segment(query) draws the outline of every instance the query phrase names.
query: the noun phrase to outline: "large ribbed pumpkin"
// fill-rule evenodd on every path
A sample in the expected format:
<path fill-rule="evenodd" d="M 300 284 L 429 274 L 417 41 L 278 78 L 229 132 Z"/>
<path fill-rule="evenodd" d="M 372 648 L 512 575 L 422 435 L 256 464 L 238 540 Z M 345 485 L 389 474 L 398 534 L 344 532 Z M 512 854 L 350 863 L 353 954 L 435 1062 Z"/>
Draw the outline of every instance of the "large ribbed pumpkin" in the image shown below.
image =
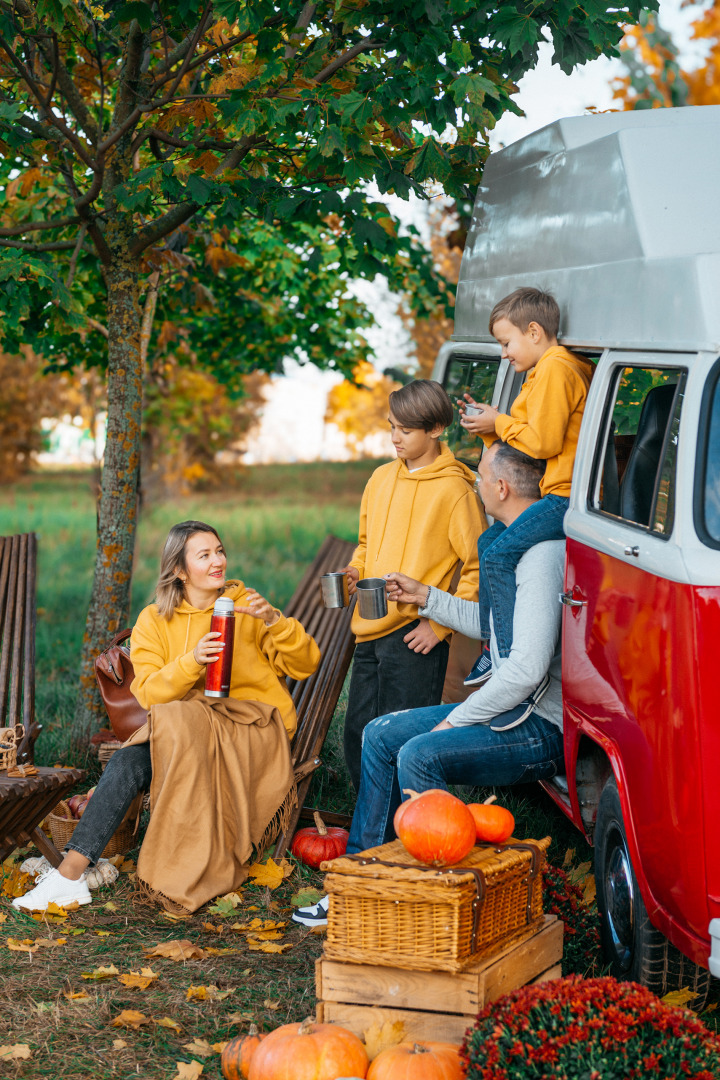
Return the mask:
<path fill-rule="evenodd" d="M 395 815 L 394 824 L 397 835 L 410 854 L 419 861 L 432 866 L 452 865 L 461 861 L 474 846 L 476 838 L 476 827 L 473 817 L 464 802 L 444 790 L 432 789 L 419 794 L 411 791 L 409 799 L 402 803 Z"/>
<path fill-rule="evenodd" d="M 336 1080 L 340 1077 L 366 1077 L 368 1058 L 364 1045 L 356 1035 L 337 1025 L 317 1023 L 310 1018 L 301 1023 L 285 1025 L 268 1034 L 262 1043 L 254 1052 L 250 1066 L 249 1080 Z"/>
<path fill-rule="evenodd" d="M 250 1063 L 255 1051 L 265 1037 L 258 1029 L 255 1024 L 251 1024 L 247 1034 L 239 1036 L 228 1042 L 222 1052 L 220 1062 L 222 1074 L 225 1080 L 248 1080 Z"/>
<path fill-rule="evenodd" d="M 451 1044 L 431 1042 L 419 1042 L 417 1043 L 402 1043 L 384 1050 L 373 1060 L 367 1074 L 367 1080 L 461 1080 L 465 1075 L 458 1047 Z"/>

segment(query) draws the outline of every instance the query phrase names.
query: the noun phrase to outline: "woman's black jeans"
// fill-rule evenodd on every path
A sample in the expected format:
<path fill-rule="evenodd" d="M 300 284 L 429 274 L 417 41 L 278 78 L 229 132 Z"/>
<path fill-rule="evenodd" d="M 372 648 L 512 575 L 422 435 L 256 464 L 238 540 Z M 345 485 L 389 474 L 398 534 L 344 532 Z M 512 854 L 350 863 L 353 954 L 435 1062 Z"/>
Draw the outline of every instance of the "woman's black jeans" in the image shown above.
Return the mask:
<path fill-rule="evenodd" d="M 149 789 L 152 773 L 149 743 L 121 748 L 112 755 L 85 810 L 65 848 L 76 851 L 88 858 L 91 864 L 96 864 L 108 842 L 122 821 L 136 795 Z"/>

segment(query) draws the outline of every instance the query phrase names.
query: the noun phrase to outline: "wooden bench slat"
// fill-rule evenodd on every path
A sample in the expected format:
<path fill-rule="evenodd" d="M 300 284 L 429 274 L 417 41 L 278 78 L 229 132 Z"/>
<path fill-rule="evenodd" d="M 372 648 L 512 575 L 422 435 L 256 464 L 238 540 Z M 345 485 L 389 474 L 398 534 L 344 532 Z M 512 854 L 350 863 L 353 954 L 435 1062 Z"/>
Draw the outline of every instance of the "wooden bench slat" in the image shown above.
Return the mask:
<path fill-rule="evenodd" d="M 12 623 L 12 647 L 9 701 L 7 719 L 7 727 L 21 724 L 21 688 L 22 684 L 21 659 L 24 653 L 24 630 L 26 615 L 26 579 L 28 546 L 26 533 L 19 537 L 17 568 L 15 587 L 14 617 Z"/>

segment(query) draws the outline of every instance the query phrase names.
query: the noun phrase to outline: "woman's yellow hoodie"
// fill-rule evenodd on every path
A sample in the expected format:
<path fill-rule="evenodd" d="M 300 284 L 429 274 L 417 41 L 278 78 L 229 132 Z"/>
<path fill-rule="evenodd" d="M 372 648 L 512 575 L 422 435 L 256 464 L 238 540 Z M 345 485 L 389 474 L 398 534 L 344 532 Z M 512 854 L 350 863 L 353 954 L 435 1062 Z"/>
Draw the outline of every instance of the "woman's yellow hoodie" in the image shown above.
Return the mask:
<path fill-rule="evenodd" d="M 284 682 L 284 675 L 302 681 L 315 671 L 320 659 L 320 649 L 298 621 L 281 614 L 277 622 L 269 627 L 260 619 L 236 612 L 233 661 L 229 697 L 265 702 L 277 707 L 290 737 L 296 729 L 295 709 Z M 206 667 L 197 663 L 193 655 L 194 646 L 209 631 L 213 606 L 200 610 L 183 601 L 168 620 L 159 615 L 156 604 L 152 604 L 142 610 L 133 629 L 131 640 L 131 658 L 136 675 L 130 688 L 142 706 L 149 709 L 153 705 L 182 699 L 191 689 L 204 690 Z M 223 591 L 238 606 L 247 606 L 246 587 L 241 581 L 229 581 Z"/>
<path fill-rule="evenodd" d="M 474 473 L 458 461 L 446 445 L 440 443 L 440 453 L 434 462 L 414 472 L 409 471 L 403 458 L 380 467 L 371 475 L 362 497 L 358 544 L 350 564 L 358 570 L 360 577 L 381 577 L 391 572 L 399 572 L 448 592 L 456 570 L 463 565 L 455 595 L 465 599 L 478 600 L 478 572 L 477 541 L 486 524 L 480 502 L 473 489 Z M 356 605 L 351 627 L 359 642 L 383 637 L 418 618 L 417 606 L 388 601 L 388 616 L 378 620 L 362 620 Z M 432 622 L 432 629 L 442 641 L 451 631 Z"/>

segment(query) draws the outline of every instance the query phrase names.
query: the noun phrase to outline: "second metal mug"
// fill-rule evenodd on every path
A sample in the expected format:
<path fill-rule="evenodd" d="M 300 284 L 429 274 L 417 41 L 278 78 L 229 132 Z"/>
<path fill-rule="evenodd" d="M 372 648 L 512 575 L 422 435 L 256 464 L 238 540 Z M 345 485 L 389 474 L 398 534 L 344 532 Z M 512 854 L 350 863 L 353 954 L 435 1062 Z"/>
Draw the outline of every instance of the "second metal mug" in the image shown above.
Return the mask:
<path fill-rule="evenodd" d="M 330 609 L 342 608 L 348 606 L 349 601 L 347 577 L 345 573 L 341 572 L 332 572 L 322 575 L 320 579 L 322 592 L 322 596 L 324 607 Z"/>
<path fill-rule="evenodd" d="M 360 616 L 365 619 L 379 619 L 384 617 L 388 614 L 388 610 L 385 578 L 366 578 L 358 581 L 356 586 L 357 590 L 358 605 Z"/>
<path fill-rule="evenodd" d="M 476 416 L 481 414 L 484 410 L 479 406 L 466 403 L 464 410 L 464 416 Z"/>

